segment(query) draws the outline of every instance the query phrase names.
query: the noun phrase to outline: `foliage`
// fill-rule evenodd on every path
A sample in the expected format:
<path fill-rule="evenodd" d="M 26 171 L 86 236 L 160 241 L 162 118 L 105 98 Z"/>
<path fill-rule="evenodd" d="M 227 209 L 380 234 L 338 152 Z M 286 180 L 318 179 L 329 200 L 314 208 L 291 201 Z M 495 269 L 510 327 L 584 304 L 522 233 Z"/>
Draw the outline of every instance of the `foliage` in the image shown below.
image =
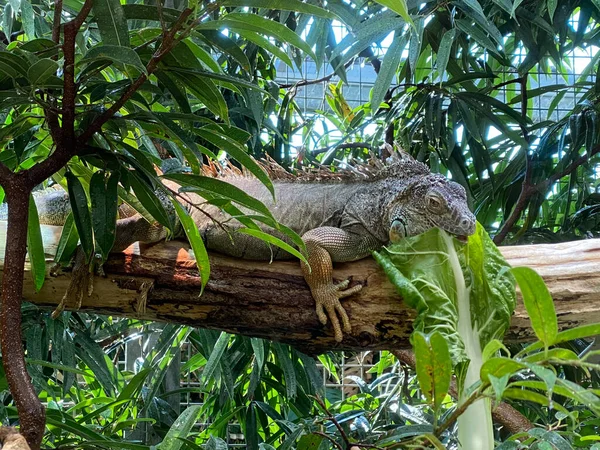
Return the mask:
<path fill-rule="evenodd" d="M 268 213 L 243 195 L 206 183 L 198 186 L 202 162 L 227 156 L 256 174 L 269 187 L 268 179 L 247 155 L 268 155 L 283 163 L 323 163 L 365 156 L 383 141 L 398 140 L 415 156 L 464 185 L 485 229 L 523 241 L 564 239 L 598 234 L 597 155 L 598 151 L 597 52 L 577 76 L 565 75 L 575 58 L 596 43 L 600 5 L 597 1 L 478 0 L 373 2 L 328 1 L 326 10 L 309 1 L 224 0 L 218 3 L 169 1 L 160 7 L 132 2 L 98 0 L 74 41 L 76 93 L 67 99 L 64 46 L 54 40 L 53 10 L 45 1 L 3 1 L 1 28 L 7 41 L 0 45 L 0 161 L 12 171 L 24 171 L 44 162 L 60 148 L 56 124 L 71 121 L 80 143 L 75 156 L 46 183 L 58 183 L 71 190 L 74 213 L 67 223 L 56 259 L 65 263 L 79 238 L 87 254 L 99 253 L 105 258 L 114 233 L 108 220 L 119 203 L 127 203 L 144 215 L 172 227 L 169 217 L 153 193 L 161 184 L 152 166 L 202 192 L 208 200 L 236 214 L 237 206 L 251 207 L 269 223 Z M 454 447 L 454 423 L 440 429 L 457 412 L 449 397 L 423 389 L 385 352 L 374 370 L 378 376 L 355 397 L 340 401 L 331 391 L 322 392 L 313 360 L 287 346 L 170 325 L 161 326 L 159 342 L 133 373 L 116 367 L 118 345 L 150 331 L 149 324 L 66 313 L 56 322 L 32 307 L 26 307 L 24 326 L 30 372 L 35 385 L 49 406 L 45 446 L 149 449 L 132 430 L 147 425 L 163 442 L 160 448 L 222 448 L 228 421 L 240 423 L 249 448 L 330 448 L 358 442 L 389 448 L 428 442 Z M 490 397 L 528 406 L 530 419 L 547 426 L 510 439 L 503 447 L 557 448 L 586 447 L 597 438 L 597 368 L 587 356 L 562 347 L 567 340 L 585 338 L 600 331 L 594 327 L 555 333 L 555 317 L 533 279 L 529 307 L 540 341 L 510 357 L 499 341 L 490 341 L 484 376 L 469 398 Z M 289 87 L 276 82 L 278 64 L 302 73 L 307 56 L 329 73 L 325 90 L 323 111 L 303 112 L 295 96 L 311 79 Z M 178 414 L 164 399 L 183 393 L 165 391 L 161 382 L 187 336 L 197 353 L 181 370 L 197 379 L 199 387 L 187 390 L 203 403 Z M 371 63 L 378 73 L 370 102 L 352 108 L 344 95 L 348 72 L 356 60 Z M 44 254 L 36 234 L 36 213 L 30 212 L 29 250 L 39 287 Z M 161 48 L 186 5 L 194 9 L 169 51 L 162 55 Z M 72 20 L 84 5 L 77 0 L 63 2 L 62 23 Z M 205 282 L 209 272 L 201 241 L 190 233 Z M 6 389 L 0 406 L 3 422 L 14 421 L 15 412 Z M 331 27 L 339 23 L 351 33 L 337 40 Z M 320 358 L 332 371 L 335 354 Z M 186 432 L 195 420 L 209 425 Z M 565 112 L 564 104 L 574 93 L 577 97 Z M 72 117 L 64 117 L 70 100 L 73 106 Z M 496 431 L 498 441 L 508 437 Z M 390 40 L 388 52 L 380 50 Z"/>

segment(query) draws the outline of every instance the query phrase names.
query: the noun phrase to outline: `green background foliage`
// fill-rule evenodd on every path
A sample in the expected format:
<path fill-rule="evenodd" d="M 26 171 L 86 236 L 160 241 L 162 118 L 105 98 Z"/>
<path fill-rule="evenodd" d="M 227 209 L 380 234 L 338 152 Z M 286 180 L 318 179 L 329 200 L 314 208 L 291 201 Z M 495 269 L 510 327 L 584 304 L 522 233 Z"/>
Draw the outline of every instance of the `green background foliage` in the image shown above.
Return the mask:
<path fill-rule="evenodd" d="M 252 208 L 268 223 L 270 214 L 244 195 L 201 178 L 201 165 L 209 159 L 231 158 L 271 186 L 270 181 L 250 157 L 268 155 L 284 165 L 334 164 L 368 156 L 383 142 L 399 141 L 412 155 L 465 186 L 477 218 L 490 233 L 513 242 L 554 241 L 597 236 L 600 198 L 597 193 L 598 113 L 598 23 L 600 3 L 589 0 L 480 0 L 381 2 L 226 0 L 214 2 L 148 2 L 97 0 L 76 38 L 75 78 L 77 82 L 75 129 L 87 138 L 83 150 L 45 184 L 56 183 L 69 190 L 74 211 L 65 228 L 56 260 L 67 262 L 79 238 L 89 259 L 94 251 L 106 257 L 115 231 L 106 220 L 124 202 L 147 217 L 173 227 L 154 193 L 161 185 L 153 167 L 203 193 L 206 199 L 235 214 L 239 205 Z M 57 321 L 33 306 L 23 306 L 26 353 L 34 385 L 49 408 L 44 444 L 49 448 L 149 449 L 151 444 L 135 430 L 150 429 L 162 449 L 224 448 L 228 422 L 239 423 L 248 448 L 341 448 L 353 441 L 393 449 L 415 441 L 451 447 L 456 443 L 453 425 L 436 434 L 434 415 L 447 419 L 456 409 L 449 396 L 428 405 L 411 371 L 405 371 L 390 353 L 379 354 L 370 383 L 356 379 L 361 392 L 343 400 L 324 386 L 314 359 L 284 345 L 210 331 L 65 312 Z M 505 430 L 495 430 L 502 448 L 590 448 L 599 433 L 596 365 L 582 357 L 588 345 L 580 340 L 598 333 L 598 326 L 556 333 L 552 313 L 541 294 L 529 303 L 538 307 L 536 331 L 542 341 L 526 349 L 506 348 L 496 340 L 485 370 L 488 394 L 508 400 L 540 427 L 510 439 Z M 13 0 L 1 2 L 3 42 L 0 48 L 0 161 L 16 172 L 45 160 L 57 144 L 49 118 L 62 112 L 65 73 L 63 49 L 52 40 L 54 3 L 41 0 Z M 287 87 L 277 80 L 280 65 L 301 73 L 308 57 L 324 74 L 323 109 L 305 112 L 295 96 L 311 79 Z M 378 75 L 369 101 L 352 108 L 343 93 L 350 69 L 356 63 L 372 65 Z M 159 338 L 131 372 L 116 365 L 125 342 L 153 333 Z M 195 353 L 178 371 L 197 380 L 197 386 L 170 391 L 162 381 L 187 341 Z M 186 5 L 194 10 L 172 49 L 154 67 L 152 63 L 166 36 Z M 28 245 L 38 287 L 43 269 L 43 254 L 32 210 Z M 3 375 L 0 414 L 3 423 L 15 423 L 15 410 Z M 92 127 L 146 73 L 148 77 L 99 130 Z M 201 240 L 188 230 L 204 281 L 210 272 Z M 164 399 L 183 394 L 194 394 L 199 402 L 180 412 Z M 70 21 L 83 6 L 79 0 L 64 0 L 61 22 Z M 340 355 L 330 354 L 318 357 L 330 377 L 336 378 Z M 574 55 L 588 53 L 590 62 L 574 77 Z M 346 36 L 335 36 L 335 26 L 348 30 Z M 251 232 L 256 225 L 250 217 L 245 224 Z"/>

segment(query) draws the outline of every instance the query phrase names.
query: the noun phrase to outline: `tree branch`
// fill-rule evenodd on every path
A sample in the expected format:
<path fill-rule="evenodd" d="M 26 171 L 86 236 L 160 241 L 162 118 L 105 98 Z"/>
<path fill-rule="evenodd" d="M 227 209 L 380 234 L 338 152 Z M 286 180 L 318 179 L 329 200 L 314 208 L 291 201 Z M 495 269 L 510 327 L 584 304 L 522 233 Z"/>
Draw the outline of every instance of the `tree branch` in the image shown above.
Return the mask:
<path fill-rule="evenodd" d="M 54 3 L 54 11 L 53 22 L 52 35 L 52 39 L 56 44 L 60 44 L 60 29 L 62 13 L 63 4 L 63 0 L 56 0 Z"/>
<path fill-rule="evenodd" d="M 219 330 L 288 343 L 311 353 L 320 353 L 331 350 L 371 350 L 408 348 L 415 312 L 403 303 L 393 286 L 373 259 L 367 258 L 353 263 L 335 264 L 334 277 L 336 282 L 350 279 L 352 285 L 361 284 L 364 289 L 343 301 L 353 329 L 340 344 L 336 342 L 330 326 L 321 325 L 315 313 L 314 301 L 302 275 L 299 263 L 295 261 L 262 262 L 241 260 L 214 254 L 210 255 L 211 277 L 202 296 L 198 296 L 201 284 L 195 260 L 190 256 L 188 243 L 171 241 L 152 246 L 133 245 L 123 253 L 113 253 L 103 267 L 109 278 L 95 278 L 93 295 L 84 297 L 81 310 L 92 313 L 124 316 L 138 319 L 163 321 Z M 545 280 L 554 299 L 560 330 L 600 321 L 600 240 L 591 239 L 550 245 L 506 246 L 499 249 L 512 266 L 528 266 L 534 268 Z M 31 278 L 27 271 L 23 298 L 40 306 L 56 308 L 71 281 L 68 272 L 60 272 L 56 277 L 48 277 L 40 292 L 35 292 Z M 536 339 L 523 305 L 519 303 L 506 338 L 508 343 Z M 61 227 L 42 226 L 44 246 L 49 256 L 55 251 L 61 232 Z M 4 223 L 0 222 L 0 255 L 4 240 Z"/>
<path fill-rule="evenodd" d="M 77 141 L 78 145 L 83 145 L 97 132 L 101 129 L 103 125 L 115 115 L 131 97 L 143 84 L 156 69 L 159 63 L 165 55 L 169 53 L 178 41 L 175 38 L 176 33 L 182 28 L 188 17 L 192 14 L 193 10 L 189 8 L 183 10 L 179 18 L 170 31 L 166 33 L 160 47 L 153 55 L 146 67 L 147 74 L 141 74 L 134 82 L 113 105 L 93 121 L 85 131 L 78 137 Z"/>
<path fill-rule="evenodd" d="M 529 132 L 525 126 L 521 125 L 522 132 L 527 145 L 525 149 L 525 172 L 520 193 L 516 203 L 511 213 L 496 235 L 492 238 L 495 244 L 500 245 L 521 216 L 523 212 L 529 204 L 531 199 L 538 190 L 531 186 L 532 168 L 532 162 L 529 150 L 530 137 Z M 528 101 L 527 88 L 527 74 L 517 79 L 519 81 L 521 93 L 521 116 L 525 121 L 527 118 L 527 105 Z"/>

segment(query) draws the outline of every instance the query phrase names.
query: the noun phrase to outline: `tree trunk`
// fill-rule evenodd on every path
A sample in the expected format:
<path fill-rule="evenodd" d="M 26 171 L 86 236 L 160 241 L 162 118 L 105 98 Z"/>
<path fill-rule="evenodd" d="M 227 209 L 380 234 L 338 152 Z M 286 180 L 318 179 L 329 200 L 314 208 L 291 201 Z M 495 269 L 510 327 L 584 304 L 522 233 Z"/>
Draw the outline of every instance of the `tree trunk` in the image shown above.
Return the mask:
<path fill-rule="evenodd" d="M 7 191 L 9 228 L 6 228 L 6 222 L 2 223 L 4 234 L 1 252 L 6 259 L 6 264 L 3 264 L 2 273 L 6 267 L 7 276 L 2 279 L 2 306 L 0 312 L 0 329 L 5 330 L 1 336 L 2 361 L 11 393 L 15 401 L 19 415 L 21 432 L 33 450 L 39 450 L 44 431 L 45 411 L 34 389 L 27 371 L 22 346 L 21 317 L 21 295 L 24 279 L 23 270 L 26 256 L 29 191 L 13 187 Z M 27 281 L 31 281 L 30 274 L 27 270 L 25 276 Z"/>
<path fill-rule="evenodd" d="M 317 353 L 334 349 L 366 350 L 408 348 L 414 312 L 404 304 L 374 260 L 367 258 L 356 262 L 336 265 L 334 276 L 339 281 L 351 277 L 351 284 L 361 283 L 364 287 L 361 292 L 343 301 L 354 329 L 341 343 L 336 343 L 330 326 L 321 326 L 316 317 L 313 300 L 302 276 L 299 263 L 294 261 L 272 263 L 240 260 L 219 255 L 211 255 L 211 277 L 203 295 L 199 296 L 201 282 L 187 243 L 178 240 L 143 248 L 135 244 L 122 253 L 112 255 L 105 265 L 106 278 L 96 278 L 92 296 L 84 298 L 81 311 L 179 323 L 276 340 L 294 345 L 306 352 Z M 553 296 L 561 329 L 600 321 L 600 239 L 563 243 L 500 248 L 511 265 L 533 267 L 544 278 Z M 70 279 L 69 273 L 63 271 L 56 277 L 48 277 L 41 292 L 34 293 L 28 266 L 26 268 L 24 294 L 25 299 L 43 307 L 56 307 L 66 290 Z M 523 306 L 519 303 L 506 339 L 515 342 L 535 339 Z M 60 227 L 43 226 L 46 252 L 53 255 L 60 233 Z M 5 228 L 0 228 L 0 249 L 5 241 Z"/>

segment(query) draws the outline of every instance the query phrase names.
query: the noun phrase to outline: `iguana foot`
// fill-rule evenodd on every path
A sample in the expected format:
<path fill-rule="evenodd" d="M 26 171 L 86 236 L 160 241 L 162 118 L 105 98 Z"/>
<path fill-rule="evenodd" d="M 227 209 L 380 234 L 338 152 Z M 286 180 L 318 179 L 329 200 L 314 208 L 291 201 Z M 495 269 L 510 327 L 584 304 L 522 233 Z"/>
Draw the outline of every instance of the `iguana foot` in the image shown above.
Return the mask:
<path fill-rule="evenodd" d="M 93 291 L 93 262 L 92 265 L 86 263 L 86 257 L 84 252 L 80 246 L 77 250 L 72 271 L 71 281 L 67 290 L 61 301 L 52 314 L 52 318 L 55 319 L 62 313 L 67 305 L 74 305 L 75 310 L 81 307 L 84 294 L 91 295 Z"/>
<path fill-rule="evenodd" d="M 344 337 L 338 316 L 342 319 L 343 331 L 347 333 L 351 333 L 351 325 L 347 314 L 340 302 L 340 299 L 347 297 L 356 293 L 362 289 L 362 285 L 356 285 L 349 289 L 345 289 L 349 286 L 349 279 L 340 283 L 329 285 L 315 289 L 312 293 L 316 303 L 316 312 L 320 321 L 324 326 L 327 322 L 328 318 L 331 320 L 335 335 L 335 340 L 340 343 Z"/>

